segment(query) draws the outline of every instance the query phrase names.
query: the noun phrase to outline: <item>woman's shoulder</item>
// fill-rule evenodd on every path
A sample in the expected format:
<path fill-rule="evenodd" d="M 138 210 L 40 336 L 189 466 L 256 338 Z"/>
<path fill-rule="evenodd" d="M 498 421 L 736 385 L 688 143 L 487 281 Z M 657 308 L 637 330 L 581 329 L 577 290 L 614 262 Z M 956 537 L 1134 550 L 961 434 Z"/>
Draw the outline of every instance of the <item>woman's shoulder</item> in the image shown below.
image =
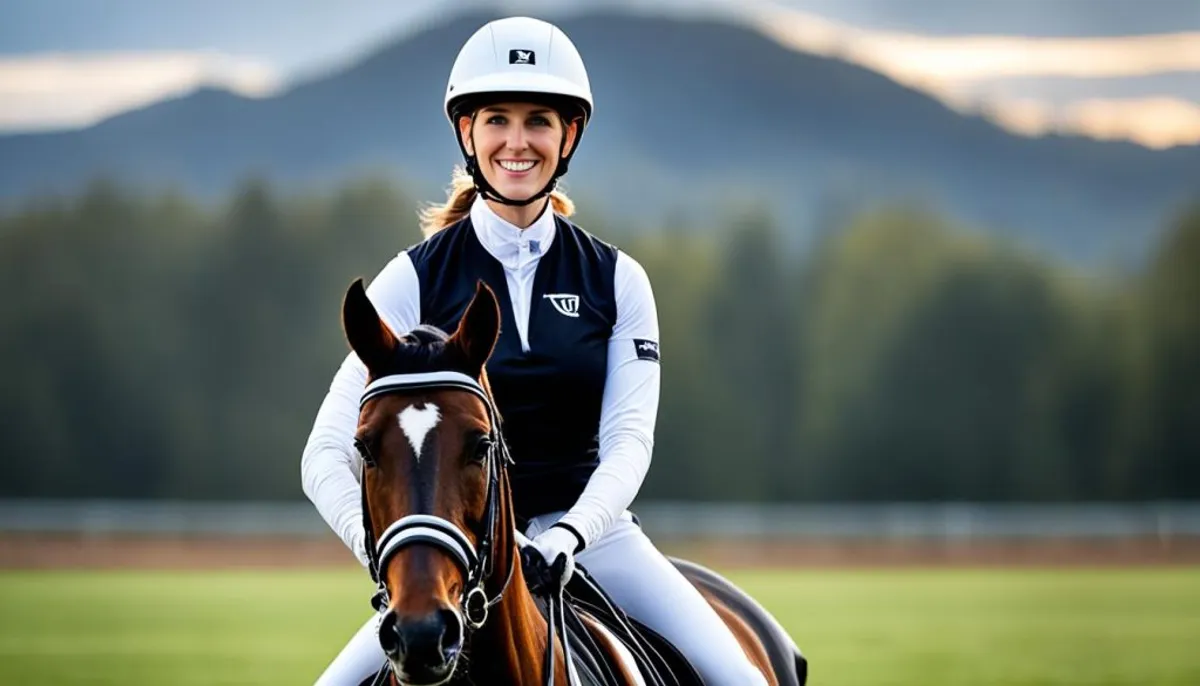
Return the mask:
<path fill-rule="evenodd" d="M 462 240 L 464 236 L 470 234 L 470 216 L 464 216 L 463 218 L 426 236 L 421 240 L 405 249 L 414 263 L 423 262 L 450 246 Z"/>
<path fill-rule="evenodd" d="M 648 282 L 648 276 L 644 268 L 636 258 L 614 242 L 599 237 L 569 219 L 556 214 L 560 229 L 573 237 L 575 243 L 610 267 L 617 282 L 624 281 L 631 277 L 635 280 Z"/>
<path fill-rule="evenodd" d="M 582 248 L 589 250 L 614 262 L 616 261 L 620 248 L 613 243 L 597 236 L 568 218 L 556 213 L 555 218 L 560 233 Z"/>

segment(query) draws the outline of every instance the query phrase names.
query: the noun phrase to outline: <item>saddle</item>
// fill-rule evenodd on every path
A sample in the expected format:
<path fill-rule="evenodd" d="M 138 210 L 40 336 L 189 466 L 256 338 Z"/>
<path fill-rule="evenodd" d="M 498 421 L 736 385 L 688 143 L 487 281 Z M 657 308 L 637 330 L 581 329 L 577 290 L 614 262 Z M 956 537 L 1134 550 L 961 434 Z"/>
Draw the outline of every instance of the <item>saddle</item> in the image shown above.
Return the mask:
<path fill-rule="evenodd" d="M 627 615 L 588 573 L 585 567 L 577 564 L 574 573 L 565 587 L 560 589 L 553 580 L 561 577 L 561 567 L 549 568 L 534 549 L 522 546 L 521 555 L 528 586 L 553 634 L 556 630 L 565 644 L 579 684 L 602 686 L 622 684 L 616 671 L 584 622 L 584 616 L 600 625 L 631 654 L 647 686 L 704 686 L 701 677 L 679 650 L 659 634 Z"/>
<path fill-rule="evenodd" d="M 607 629 L 632 655 L 648 686 L 704 686 L 701 677 L 680 651 L 658 633 L 624 613 L 589 575 L 583 566 L 576 566 L 575 572 L 563 591 L 565 623 L 573 660 L 582 683 L 611 684 L 620 683 L 604 660 L 596 657 L 599 653 L 591 633 L 584 625 L 581 617 L 585 615 Z M 584 673 L 596 680 L 585 680 Z"/>
<path fill-rule="evenodd" d="M 564 620 L 573 660 L 577 665 L 584 661 L 579 656 L 579 650 L 587 650 L 592 638 L 578 617 L 584 615 L 598 622 L 620 641 L 633 656 L 648 686 L 704 686 L 701 677 L 683 654 L 661 635 L 625 614 L 608 596 L 582 566 L 578 566 L 563 592 L 563 616 L 575 618 Z M 680 572 L 737 611 L 739 617 L 754 629 L 756 634 L 765 639 L 764 645 L 774 673 L 781 684 L 802 686 L 807 683 L 808 661 L 777 621 L 759 605 L 723 578 L 694 563 L 674 558 L 669 558 Z M 601 659 L 599 667 L 602 678 L 582 683 L 610 684 L 615 677 L 603 673 L 604 663 Z M 589 648 L 594 655 L 597 648 L 593 645 Z M 538 596 L 531 579 L 531 590 Z M 583 665 L 590 670 L 592 665 Z"/>

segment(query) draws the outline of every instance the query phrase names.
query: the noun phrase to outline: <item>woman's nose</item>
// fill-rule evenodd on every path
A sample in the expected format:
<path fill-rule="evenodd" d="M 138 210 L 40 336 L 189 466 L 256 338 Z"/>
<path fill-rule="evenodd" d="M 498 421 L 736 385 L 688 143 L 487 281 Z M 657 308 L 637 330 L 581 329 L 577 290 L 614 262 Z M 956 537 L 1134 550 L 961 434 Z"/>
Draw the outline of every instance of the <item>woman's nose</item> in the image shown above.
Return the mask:
<path fill-rule="evenodd" d="M 510 150 L 524 150 L 527 146 L 527 140 L 523 128 L 518 126 L 510 127 L 507 138 L 507 145 Z"/>

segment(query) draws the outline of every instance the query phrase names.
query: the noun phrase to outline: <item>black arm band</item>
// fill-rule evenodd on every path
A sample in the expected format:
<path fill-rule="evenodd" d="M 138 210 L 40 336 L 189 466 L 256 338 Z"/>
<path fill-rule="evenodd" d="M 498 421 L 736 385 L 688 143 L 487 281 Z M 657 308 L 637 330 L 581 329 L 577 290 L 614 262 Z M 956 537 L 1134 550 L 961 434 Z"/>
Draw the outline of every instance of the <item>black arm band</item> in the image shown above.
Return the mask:
<path fill-rule="evenodd" d="M 577 545 L 572 554 L 577 554 L 585 548 L 585 540 L 578 530 L 569 524 L 561 521 L 559 521 L 552 525 L 552 527 L 559 527 L 571 533 L 577 540 Z"/>

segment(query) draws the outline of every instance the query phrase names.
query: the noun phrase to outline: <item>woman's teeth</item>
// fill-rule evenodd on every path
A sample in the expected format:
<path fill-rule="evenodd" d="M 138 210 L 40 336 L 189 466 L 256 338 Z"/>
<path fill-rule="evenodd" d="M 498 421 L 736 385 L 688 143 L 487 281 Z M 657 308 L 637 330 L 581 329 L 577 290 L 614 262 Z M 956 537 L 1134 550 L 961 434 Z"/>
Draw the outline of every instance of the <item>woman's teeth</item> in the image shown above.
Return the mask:
<path fill-rule="evenodd" d="M 536 160 L 509 161 L 511 160 L 498 160 L 498 164 L 503 168 L 509 171 L 518 172 L 526 171 L 530 169 L 536 164 Z"/>

